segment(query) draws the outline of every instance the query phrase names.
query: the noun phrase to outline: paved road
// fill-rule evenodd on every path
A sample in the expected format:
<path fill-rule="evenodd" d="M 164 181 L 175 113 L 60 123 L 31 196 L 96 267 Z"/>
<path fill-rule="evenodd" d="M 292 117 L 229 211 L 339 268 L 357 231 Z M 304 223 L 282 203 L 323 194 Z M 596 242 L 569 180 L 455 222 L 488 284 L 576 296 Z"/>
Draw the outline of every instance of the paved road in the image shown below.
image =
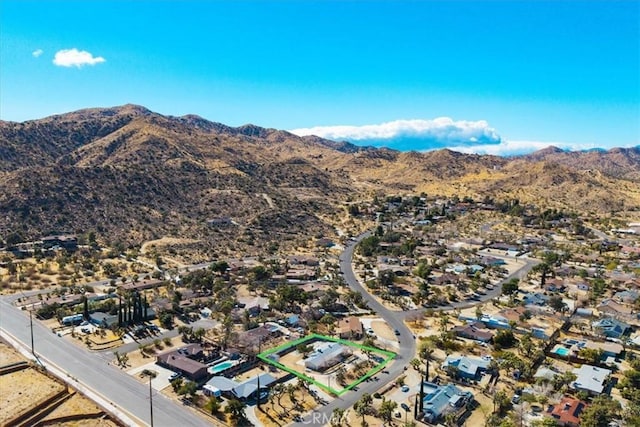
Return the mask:
<path fill-rule="evenodd" d="M 402 319 L 397 313 L 386 308 L 364 289 L 356 278 L 351 265 L 354 250 L 357 243 L 366 237 L 370 236 L 371 232 L 367 232 L 357 237 L 354 241 L 350 242 L 340 256 L 340 268 L 349 287 L 355 291 L 360 292 L 370 308 L 386 321 L 391 328 L 400 332 L 399 341 L 400 348 L 394 362 L 386 370 L 387 374 L 381 373 L 376 375 L 377 381 L 363 382 L 355 390 L 335 399 L 328 404 L 306 415 L 301 422 L 294 424 L 296 426 L 321 426 L 328 425 L 334 408 L 341 408 L 346 409 L 350 407 L 365 393 L 373 394 L 400 376 L 414 356 L 416 349 L 416 342 L 411 332 Z"/>
<path fill-rule="evenodd" d="M 360 292 L 370 308 L 376 312 L 391 328 L 400 332 L 399 340 L 400 348 L 395 361 L 387 370 L 388 374 L 379 373 L 376 381 L 362 383 L 356 391 L 348 393 L 317 410 L 306 415 L 301 422 L 293 424 L 295 427 L 328 425 L 333 409 L 338 408 L 346 409 L 350 407 L 365 393 L 373 394 L 400 376 L 415 356 L 416 350 L 416 341 L 409 328 L 405 325 L 404 320 L 412 314 L 423 312 L 425 308 L 403 311 L 394 311 L 385 307 L 358 282 L 352 267 L 352 259 L 356 245 L 363 239 L 370 236 L 371 232 L 369 231 L 360 235 L 349 243 L 339 258 L 341 270 L 348 285 L 352 290 Z M 523 263 L 522 267 L 504 279 L 491 290 L 477 300 L 463 301 L 433 309 L 440 311 L 448 311 L 461 308 L 471 307 L 497 297 L 501 294 L 502 284 L 514 278 L 523 278 L 539 261 L 526 258 L 518 258 L 518 261 Z M 492 254 L 495 258 L 513 258 L 506 256 L 499 256 Z"/>
<path fill-rule="evenodd" d="M 45 365 L 52 364 L 70 375 L 71 385 L 76 380 L 83 385 L 91 389 L 118 408 L 141 420 L 141 424 L 149 423 L 149 391 L 147 385 L 139 382 L 122 371 L 106 363 L 105 354 L 92 353 L 58 336 L 39 322 L 33 322 L 35 350 Z M 156 393 L 153 398 L 154 404 L 154 425 L 160 427 L 210 425 L 189 409 Z M 0 328 L 14 338 L 26 346 L 30 341 L 29 316 L 11 304 L 6 297 L 0 300 Z M 108 358 L 112 358 L 111 354 L 107 354 Z"/>
<path fill-rule="evenodd" d="M 533 267 L 541 262 L 535 259 L 519 257 L 504 256 L 493 254 L 488 254 L 495 258 L 516 260 L 517 262 L 522 263 L 521 267 L 503 279 L 484 295 L 475 300 L 465 300 L 442 306 L 431 308 L 435 311 L 451 311 L 457 309 L 463 309 L 475 306 L 500 296 L 502 292 L 502 285 L 514 278 L 520 279 L 524 278 Z M 395 312 L 397 316 L 401 317 L 403 320 L 414 314 L 423 312 L 425 308 L 412 309 L 414 310 L 399 311 Z"/>

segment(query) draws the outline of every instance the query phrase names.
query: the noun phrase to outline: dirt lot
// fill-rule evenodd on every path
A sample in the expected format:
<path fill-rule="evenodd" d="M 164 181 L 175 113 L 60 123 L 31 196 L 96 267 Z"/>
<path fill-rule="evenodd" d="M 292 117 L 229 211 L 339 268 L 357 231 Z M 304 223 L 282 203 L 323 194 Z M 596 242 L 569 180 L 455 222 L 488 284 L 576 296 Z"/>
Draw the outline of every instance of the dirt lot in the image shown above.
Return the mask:
<path fill-rule="evenodd" d="M 46 399 L 61 392 L 61 396 L 74 394 L 67 399 L 63 399 L 52 411 L 41 418 L 36 417 L 35 421 L 42 422 L 42 425 L 52 425 L 70 427 L 87 427 L 91 426 L 108 427 L 121 425 L 110 418 L 93 402 L 81 395 L 69 389 L 60 381 L 49 377 L 31 366 L 27 366 L 23 369 L 0 375 L 0 425 L 4 425 L 10 420 L 30 409 L 36 408 Z M 0 367 L 26 360 L 17 352 L 5 343 L 0 342 Z M 78 420 L 68 421 L 58 421 L 60 417 L 77 416 Z"/>
<path fill-rule="evenodd" d="M 261 410 L 255 410 L 255 414 L 262 425 L 266 427 L 283 426 L 287 425 L 292 422 L 294 417 L 302 414 L 314 408 L 318 405 L 312 396 L 304 389 L 297 386 L 293 394 L 295 402 L 292 402 L 288 393 L 282 394 L 279 398 L 275 396 L 270 396 L 268 402 L 261 404 Z M 298 384 L 294 381 L 286 383 L 295 386 Z"/>
<path fill-rule="evenodd" d="M 2 411 L 0 413 L 0 424 L 2 424 L 47 398 L 65 390 L 65 386 L 54 381 L 32 368 L 27 368 L 0 376 L 0 390 Z M 15 387 L 19 383 L 19 388 Z"/>

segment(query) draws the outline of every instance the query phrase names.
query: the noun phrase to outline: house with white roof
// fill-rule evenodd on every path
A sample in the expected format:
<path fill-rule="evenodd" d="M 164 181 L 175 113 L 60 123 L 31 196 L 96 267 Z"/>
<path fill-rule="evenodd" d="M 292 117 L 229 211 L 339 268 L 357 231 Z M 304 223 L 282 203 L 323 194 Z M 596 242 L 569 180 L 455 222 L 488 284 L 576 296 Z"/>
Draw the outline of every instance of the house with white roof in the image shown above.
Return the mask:
<path fill-rule="evenodd" d="M 322 371 L 342 361 L 345 356 L 351 354 L 351 351 L 348 347 L 338 343 L 332 343 L 322 348 L 318 348 L 308 357 L 304 360 L 305 367 L 317 371 Z"/>
<path fill-rule="evenodd" d="M 263 373 L 255 377 L 246 380 L 242 382 L 238 382 L 222 376 L 214 376 L 203 386 L 203 390 L 206 395 L 218 397 L 223 394 L 244 400 L 255 397 L 258 390 L 269 389 L 267 388 L 277 380 L 268 373 Z"/>
<path fill-rule="evenodd" d="M 571 385 L 572 388 L 577 391 L 584 391 L 592 395 L 599 395 L 605 390 L 607 381 L 612 372 L 611 370 L 584 364 L 579 368 L 575 368 L 572 372 L 578 377 Z"/>

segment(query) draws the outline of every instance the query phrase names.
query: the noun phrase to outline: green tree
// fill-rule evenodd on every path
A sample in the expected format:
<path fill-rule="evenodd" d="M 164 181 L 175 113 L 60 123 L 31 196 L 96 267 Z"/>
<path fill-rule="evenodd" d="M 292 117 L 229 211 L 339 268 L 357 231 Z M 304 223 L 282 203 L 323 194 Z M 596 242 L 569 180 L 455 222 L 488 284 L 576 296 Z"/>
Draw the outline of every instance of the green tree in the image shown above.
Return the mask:
<path fill-rule="evenodd" d="M 544 417 L 541 419 L 537 420 L 533 420 L 531 423 L 531 427 L 558 427 L 558 425 L 555 419 L 551 417 Z"/>
<path fill-rule="evenodd" d="M 378 414 L 383 421 L 388 423 L 392 421 L 393 417 L 393 413 L 398 405 L 396 401 L 390 400 L 384 400 L 381 405 L 378 411 Z"/>
<path fill-rule="evenodd" d="M 343 425 L 343 419 L 345 411 L 344 409 L 340 408 L 335 408 L 332 413 L 331 420 L 330 418 L 330 423 L 331 427 L 342 427 Z"/>
<path fill-rule="evenodd" d="M 600 395 L 593 399 L 592 404 L 587 406 L 580 416 L 580 427 L 607 427 L 611 421 L 619 419 L 621 414 L 621 405 L 617 400 L 613 400 L 609 395 Z"/>
<path fill-rule="evenodd" d="M 244 410 L 245 412 L 246 404 L 238 399 L 229 400 L 225 409 L 225 413 L 228 413 L 233 424 L 236 425 L 241 425 L 241 421 L 245 420 L 246 416 Z"/>
<path fill-rule="evenodd" d="M 504 415 L 507 411 L 511 405 L 510 400 L 506 392 L 501 390 L 497 392 L 494 396 L 493 400 L 494 406 L 494 413 L 500 415 Z"/>
<path fill-rule="evenodd" d="M 590 363 L 594 364 L 598 364 L 602 360 L 604 353 L 603 349 L 584 348 L 579 350 L 578 356 L 583 359 L 588 361 Z"/>
<path fill-rule="evenodd" d="M 213 396 L 208 400 L 208 401 L 205 406 L 205 409 L 209 411 L 212 415 L 219 413 L 221 406 L 221 404 L 217 397 Z"/>
<path fill-rule="evenodd" d="M 371 409 L 371 405 L 373 401 L 372 397 L 368 393 L 364 393 L 358 401 L 354 405 L 354 410 L 358 415 L 362 417 L 362 425 L 364 426 L 366 425 L 365 416 L 369 413 Z"/>
<path fill-rule="evenodd" d="M 170 383 L 174 392 L 177 393 L 182 388 L 184 381 L 182 377 L 178 377 L 171 381 Z"/>
<path fill-rule="evenodd" d="M 536 345 L 533 342 L 530 334 L 526 334 L 520 339 L 519 346 L 519 350 L 521 354 L 529 358 L 530 358 L 533 353 L 534 353 L 536 349 Z"/>
<path fill-rule="evenodd" d="M 506 348 L 510 348 L 515 344 L 516 340 L 512 331 L 510 330 L 499 330 L 494 337 L 494 345 L 497 349 Z"/>
<path fill-rule="evenodd" d="M 568 308 L 566 303 L 563 300 L 561 296 L 555 295 L 548 299 L 548 304 L 554 311 L 555 312 L 563 312 Z"/>
<path fill-rule="evenodd" d="M 179 394 L 177 395 L 188 395 L 191 400 L 195 397 L 197 390 L 198 386 L 196 382 L 190 381 L 186 381 L 180 388 L 177 393 Z"/>
<path fill-rule="evenodd" d="M 505 295 L 511 296 L 518 292 L 519 287 L 518 286 L 519 282 L 517 278 L 513 278 L 502 285 L 502 293 Z"/>

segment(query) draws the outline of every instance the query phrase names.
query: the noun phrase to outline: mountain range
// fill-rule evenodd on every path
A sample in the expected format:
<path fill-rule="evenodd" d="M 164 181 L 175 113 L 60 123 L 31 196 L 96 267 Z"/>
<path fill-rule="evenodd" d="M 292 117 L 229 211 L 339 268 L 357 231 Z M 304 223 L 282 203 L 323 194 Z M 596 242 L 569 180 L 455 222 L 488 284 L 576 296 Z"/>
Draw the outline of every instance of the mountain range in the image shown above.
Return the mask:
<path fill-rule="evenodd" d="M 302 244 L 307 237 L 333 236 L 334 226 L 345 218 L 344 201 L 370 199 L 373 195 L 416 194 L 468 196 L 474 198 L 518 199 L 523 202 L 593 214 L 637 210 L 640 205 L 640 151 L 638 147 L 585 152 L 566 152 L 552 147 L 524 156 L 510 158 L 463 154 L 444 149 L 422 153 L 359 146 L 312 136 L 300 137 L 287 132 L 250 125 L 231 127 L 192 115 L 177 117 L 160 115 L 140 106 L 127 105 L 118 107 L 88 109 L 25 122 L 0 122 L 0 236 L 16 233 L 26 240 L 61 230 L 81 233 L 93 230 L 108 243 L 121 242 L 134 245 L 163 236 L 184 237 L 205 242 L 211 253 L 238 250 L 257 252 Z"/>

